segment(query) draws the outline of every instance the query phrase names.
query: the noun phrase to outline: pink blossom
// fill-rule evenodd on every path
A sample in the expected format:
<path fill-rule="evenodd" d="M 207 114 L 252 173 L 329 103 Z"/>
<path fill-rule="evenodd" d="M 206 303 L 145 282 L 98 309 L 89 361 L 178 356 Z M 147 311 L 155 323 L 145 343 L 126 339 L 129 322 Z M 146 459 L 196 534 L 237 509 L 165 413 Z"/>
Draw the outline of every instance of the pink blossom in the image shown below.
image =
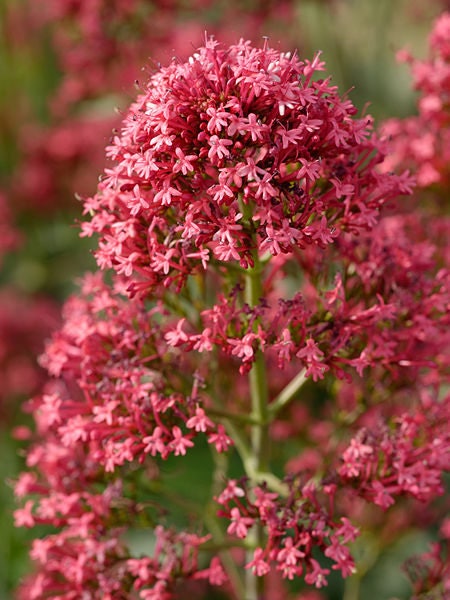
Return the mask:
<path fill-rule="evenodd" d="M 321 588 L 327 585 L 327 581 L 326 576 L 330 573 L 329 569 L 324 568 L 323 569 L 315 559 L 311 558 L 310 561 L 310 565 L 313 569 L 305 575 L 305 580 L 307 583 L 315 585 L 316 588 Z"/>
<path fill-rule="evenodd" d="M 206 416 L 205 412 L 202 408 L 198 407 L 196 409 L 195 416 L 191 417 L 186 423 L 186 426 L 191 429 L 195 429 L 197 431 L 206 432 L 210 428 L 214 426 L 213 422 Z"/>
<path fill-rule="evenodd" d="M 297 565 L 300 559 L 304 557 L 305 553 L 299 550 L 294 546 L 292 538 L 289 537 L 285 539 L 284 546 L 277 554 L 277 560 L 279 564 L 277 568 L 282 569 L 285 574 L 289 579 L 293 578 L 294 574 L 297 574 Z"/>
<path fill-rule="evenodd" d="M 141 193 L 138 183 L 133 188 L 133 199 L 128 202 L 128 207 L 131 209 L 130 212 L 131 215 L 137 215 L 143 208 L 145 209 L 149 208 L 149 204 L 144 198 Z"/>
<path fill-rule="evenodd" d="M 325 551 L 325 555 L 333 560 L 335 564 L 331 567 L 334 569 L 339 569 L 341 572 L 343 577 L 347 577 L 355 573 L 356 569 L 353 560 L 347 547 L 343 546 L 338 540 L 337 537 L 331 537 L 331 544 Z"/>
<path fill-rule="evenodd" d="M 165 338 L 170 346 L 174 346 L 179 345 L 184 342 L 188 341 L 188 336 L 183 330 L 183 326 L 186 321 L 187 320 L 183 318 L 178 322 L 174 331 L 170 331 L 165 334 Z"/>
<path fill-rule="evenodd" d="M 167 456 L 168 452 L 163 434 L 161 427 L 157 426 L 152 433 L 152 435 L 144 437 L 142 441 L 146 445 L 143 452 L 150 453 L 153 457 L 158 453 L 163 456 Z"/>
<path fill-rule="evenodd" d="M 383 132 L 391 137 L 391 156 L 386 164 L 386 168 L 399 165 L 414 169 L 417 183 L 422 189 L 437 184 L 448 185 L 447 166 L 449 157 L 448 118 L 448 98 L 450 63 L 450 54 L 448 50 L 448 32 L 449 12 L 443 12 L 435 21 L 429 39 L 430 52 L 428 58 L 424 60 L 414 59 L 411 55 L 402 53 L 411 67 L 415 87 L 419 92 L 418 104 L 419 114 L 401 121 L 397 119 L 390 119 L 383 126 Z"/>
<path fill-rule="evenodd" d="M 175 450 L 174 451 L 175 456 L 182 455 L 186 455 L 186 448 L 194 446 L 193 442 L 184 436 L 181 430 L 178 426 L 174 426 L 172 430 L 173 438 L 171 443 L 171 447 Z"/>
<path fill-rule="evenodd" d="M 231 535 L 235 535 L 239 538 L 244 538 L 247 536 L 248 530 L 253 525 L 254 521 L 252 518 L 243 516 L 240 513 L 239 509 L 235 507 L 231 509 L 231 522 L 226 531 Z"/>
<path fill-rule="evenodd" d="M 362 443 L 354 439 L 352 439 L 349 447 L 347 448 L 342 457 L 343 463 L 341 470 L 342 474 L 352 477 L 357 476 L 367 463 L 366 459 L 375 451 L 371 446 Z"/>
<path fill-rule="evenodd" d="M 238 486 L 236 480 L 231 479 L 227 481 L 227 485 L 225 488 L 217 498 L 217 503 L 223 504 L 233 498 L 245 497 L 245 492 L 242 488 Z"/>
<path fill-rule="evenodd" d="M 251 568 L 256 576 L 263 576 L 270 572 L 270 568 L 269 564 L 263 559 L 264 553 L 263 549 L 259 548 L 255 548 L 253 560 L 249 562 L 246 566 L 247 570 Z"/>
<path fill-rule="evenodd" d="M 208 437 L 208 443 L 213 444 L 218 452 L 224 452 L 228 450 L 233 444 L 233 440 L 226 434 L 225 429 L 223 425 L 219 424 L 217 427 L 217 433 L 211 433 Z"/>
<path fill-rule="evenodd" d="M 32 500 L 28 500 L 22 509 L 17 509 L 14 513 L 15 524 L 19 527 L 23 526 L 28 527 L 33 527 L 35 524 L 35 519 L 32 513 L 32 509 L 34 508 L 34 503 Z"/>

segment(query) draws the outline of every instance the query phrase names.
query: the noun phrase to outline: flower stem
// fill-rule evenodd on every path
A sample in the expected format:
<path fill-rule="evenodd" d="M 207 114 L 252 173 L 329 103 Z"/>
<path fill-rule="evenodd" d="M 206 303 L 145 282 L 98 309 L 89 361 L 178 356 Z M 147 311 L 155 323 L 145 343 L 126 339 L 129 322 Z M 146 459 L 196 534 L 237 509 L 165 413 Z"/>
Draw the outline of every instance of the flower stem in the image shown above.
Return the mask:
<path fill-rule="evenodd" d="M 242 575 L 230 551 L 230 550 L 238 545 L 233 540 L 228 547 L 226 537 L 222 529 L 217 520 L 215 504 L 212 501 L 205 512 L 205 523 L 211 534 L 218 554 L 229 577 L 231 585 L 237 598 L 243 598 L 245 594 L 245 586 Z M 215 467 L 212 485 L 212 497 L 218 495 L 226 476 L 228 459 L 225 455 L 213 452 Z M 205 543 L 202 548 L 207 549 L 209 543 Z"/>
<path fill-rule="evenodd" d="M 292 400 L 308 378 L 305 375 L 305 368 L 294 377 L 278 395 L 270 405 L 268 411 L 271 420 Z"/>
<path fill-rule="evenodd" d="M 261 350 L 257 349 L 255 355 L 255 359 L 249 374 L 249 381 L 251 404 L 251 417 L 256 420 L 251 426 L 251 455 L 244 463 L 248 476 L 254 480 L 254 474 L 268 472 L 270 451 L 268 429 L 269 415 L 268 408 L 269 404 L 266 365 L 264 356 Z M 261 276 L 262 268 L 256 250 L 253 257 L 255 266 L 247 270 L 245 280 L 245 301 L 252 308 L 258 305 L 262 296 L 262 285 Z M 245 600 L 259 600 L 263 597 L 264 581 L 262 577 L 257 577 L 248 569 L 246 577 L 246 593 Z M 262 547 L 264 543 L 264 529 L 258 522 L 250 533 L 249 541 L 253 548 Z M 247 554 L 247 562 L 253 559 L 253 550 Z M 256 319 L 253 326 L 256 332 L 258 324 Z"/>
<path fill-rule="evenodd" d="M 251 429 L 251 441 L 254 465 L 254 470 L 259 472 L 268 470 L 269 455 L 268 432 L 269 412 L 267 376 L 266 367 L 264 356 L 261 350 L 257 349 L 255 353 L 255 359 L 249 374 L 250 394 L 252 406 L 251 418 L 256 420 Z M 257 256 L 254 256 L 255 266 L 248 271 L 246 275 L 245 298 L 248 305 L 252 308 L 256 306 L 262 296 L 261 271 Z M 257 321 L 255 320 L 253 329 L 257 330 Z"/>
<path fill-rule="evenodd" d="M 257 424 L 256 420 L 253 416 L 230 412 L 225 410 L 212 407 L 208 407 L 208 415 L 209 415 L 224 419 L 224 420 L 246 425 L 251 424 Z"/>
<path fill-rule="evenodd" d="M 360 589 L 361 579 L 358 575 L 354 575 L 347 578 L 345 581 L 344 593 L 343 600 L 359 600 L 360 594 Z"/>

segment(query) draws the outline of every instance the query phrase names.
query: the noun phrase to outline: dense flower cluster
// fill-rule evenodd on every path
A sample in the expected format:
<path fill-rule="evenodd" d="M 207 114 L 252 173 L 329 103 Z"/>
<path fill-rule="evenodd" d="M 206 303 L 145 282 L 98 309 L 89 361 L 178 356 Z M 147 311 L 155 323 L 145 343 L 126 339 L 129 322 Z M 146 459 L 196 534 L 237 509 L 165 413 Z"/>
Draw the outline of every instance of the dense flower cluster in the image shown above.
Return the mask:
<path fill-rule="evenodd" d="M 111 268 L 127 277 L 138 274 L 142 283 L 134 283 L 129 290 L 144 293 L 159 285 L 181 287 L 189 274 L 206 269 L 209 262 L 237 263 L 244 269 L 254 265 L 254 251 L 276 256 L 314 244 L 323 247 L 333 242 L 341 231 L 360 232 L 373 227 L 381 206 L 390 198 L 409 189 L 408 179 L 383 175 L 375 168 L 381 159 L 379 144 L 370 132 L 371 118 L 355 119 L 356 110 L 349 100 L 340 98 L 328 79 L 316 79 L 325 66 L 318 55 L 310 62 L 265 48 L 255 49 L 244 42 L 225 50 L 209 40 L 186 64 L 174 62 L 153 76 L 147 89 L 132 106 L 126 118 L 121 134 L 107 150 L 116 164 L 107 170 L 98 194 L 85 203 L 85 212 L 93 214 L 91 221 L 82 225 L 84 235 L 101 234 L 97 260 L 101 268 Z"/>
<path fill-rule="evenodd" d="M 251 500 L 245 484 L 230 480 L 217 501 L 226 508 L 220 514 L 231 520 L 227 532 L 239 538 L 246 538 L 248 530 L 260 521 L 268 528 L 266 547 L 256 547 L 253 560 L 246 566 L 259 575 L 266 575 L 274 565 L 286 577 L 305 576 L 305 580 L 319 588 L 326 584 L 329 570 L 320 567 L 311 552 L 320 548 L 325 555 L 333 561 L 332 569 L 338 569 L 345 576 L 355 571 L 355 565 L 346 545 L 360 534 L 358 530 L 346 517 L 335 520 L 341 504 L 350 498 L 353 503 L 361 497 L 385 511 L 402 497 L 410 497 L 420 501 L 422 512 L 425 504 L 444 493 L 442 473 L 450 471 L 450 438 L 447 426 L 450 408 L 449 396 L 440 401 L 429 397 L 384 422 L 376 411 L 345 448 L 335 442 L 332 449 L 325 448 L 322 454 L 328 464 L 321 467 L 324 472 L 321 482 L 305 479 L 308 468 L 301 455 L 297 464 L 297 474 L 292 473 L 289 481 L 290 493 L 284 501 L 276 493 L 257 487 L 253 491 Z M 313 420 L 307 419 L 308 427 L 312 426 Z M 367 527 L 367 522 L 361 521 L 361 527 Z M 442 581 L 435 575 L 434 583 Z M 317 473 L 317 463 L 312 470 Z"/>
<path fill-rule="evenodd" d="M 220 451 L 226 449 L 232 442 L 205 414 L 199 403 L 199 381 L 206 376 L 189 357 L 173 350 L 164 338 L 164 328 L 160 318 L 168 319 L 169 311 L 158 302 L 151 310 L 139 301 L 130 303 L 111 291 L 97 276 L 86 278 L 84 289 L 88 297 L 75 297 L 66 303 L 64 325 L 48 345 L 42 361 L 50 375 L 77 382 L 82 395 L 68 400 L 61 406 L 58 394 L 47 394 L 39 410 L 39 423 L 45 430 L 47 418 L 50 425 L 58 423 L 58 433 L 64 446 L 75 449 L 79 441 L 96 440 L 90 451 L 94 460 L 108 472 L 113 472 L 116 467 L 133 460 L 144 461 L 146 455 L 166 458 L 171 454 L 184 456 L 196 435 L 206 433 L 210 442 Z M 91 398 L 88 406 L 85 401 L 87 394 Z"/>
<path fill-rule="evenodd" d="M 348 578 L 357 569 L 350 548 L 364 525 L 351 510 L 352 501 L 386 511 L 402 500 L 430 503 L 443 492 L 442 474 L 450 469 L 449 397 L 440 393 L 440 382 L 448 378 L 448 307 L 450 303 L 448 257 L 440 245 L 448 225 L 383 212 L 401 194 L 410 191 L 410 176 L 387 174 L 381 167 L 386 145 L 372 132 L 370 117 L 357 118 L 354 105 L 321 76 L 324 66 L 318 55 L 311 61 L 244 42 L 225 48 L 210 38 L 186 63 L 175 61 L 155 74 L 125 117 L 122 128 L 107 149 L 110 163 L 95 196 L 86 199 L 82 236 L 100 235 L 96 262 L 112 279 L 106 284 L 99 273 L 85 277 L 80 294 L 67 301 L 63 325 L 47 346 L 42 362 L 52 377 L 42 395 L 31 402 L 38 432 L 26 459 L 31 471 L 20 476 L 15 493 L 26 502 L 15 514 L 19 526 L 52 525 L 57 529 L 32 546 L 39 571 L 22 587 L 23 598 L 141 598 L 159 600 L 177 597 L 183 581 L 192 580 L 198 597 L 207 597 L 208 587 L 220 585 L 237 597 L 245 597 L 239 566 L 245 567 L 251 583 L 275 576 L 287 581 L 296 578 L 321 589 L 333 569 Z M 184 462 L 202 446 L 211 450 L 215 467 L 210 483 L 212 490 L 201 509 L 170 527 L 177 500 L 169 493 L 170 466 Z M 147 532 L 144 554 L 134 546 L 133 533 L 141 527 Z M 239 457 L 240 478 L 225 465 Z M 270 451 L 270 438 L 291 440 Z"/>
<path fill-rule="evenodd" d="M 2 159 L 0 202 L 1 235 L 0 256 L 17 248 L 18 232 L 11 227 L 11 217 L 19 223 L 26 239 L 37 221 L 46 229 L 49 217 L 56 222 L 78 210 L 75 194 L 91 194 L 103 165 L 105 141 L 121 118 L 112 110 L 126 102 L 135 79 L 141 77 L 141 66 L 147 63 L 149 57 L 166 60 L 190 47 L 191 40 L 200 38 L 205 28 L 213 32 L 225 29 L 229 22 L 239 23 L 240 31 L 274 33 L 282 28 L 286 40 L 287 24 L 293 13 L 293 2 L 259 1 L 224 3 L 213 0 L 199 0 L 195 2 L 147 0 L 65 1 L 51 0 L 38 6 L 32 0 L 16 3 L 5 3 L 1 10 L 0 35 L 2 42 L 2 84 L 8 92 L 3 95 L 0 152 Z M 30 336 L 35 340 L 48 329 L 37 326 L 34 332 L 16 326 L 15 335 L 23 334 L 22 341 L 17 337 L 7 350 L 5 336 L 3 353 L 16 356 L 18 346 L 35 348 L 37 343 L 29 344 Z M 47 280 L 38 278 L 39 288 L 34 313 L 39 313 L 42 295 L 55 295 L 53 281 L 51 290 L 46 289 Z M 42 245 L 48 253 L 42 260 L 45 270 L 52 263 L 55 250 L 49 235 Z M 26 247 L 22 254 L 12 255 L 10 262 L 13 266 L 2 279 L 2 283 L 15 272 L 15 265 L 27 262 Z M 16 383 L 28 393 L 33 389 L 18 367 Z M 199 10 L 208 18 L 203 26 L 198 23 Z M 2 398 L 15 387 L 8 384 L 3 387 Z M 4 380 L 11 382 L 11 370 L 5 367 Z M 0 311 L 8 316 L 10 308 L 8 302 Z M 57 296 L 67 295 L 67 290 L 57 289 Z M 18 400 L 14 393 L 10 400 Z M 240 14 L 245 8 L 245 18 Z"/>
<path fill-rule="evenodd" d="M 395 426 L 377 425 L 361 430 L 342 454 L 343 463 L 338 470 L 339 475 L 345 480 L 355 481 L 359 494 L 385 509 L 395 502 L 395 496 L 407 494 L 426 503 L 445 492 L 441 478 L 442 472 L 450 470 L 450 439 L 447 425 L 450 407 L 450 400 L 448 396 L 441 401 L 425 400 L 414 414 L 403 414 L 393 419 Z"/>

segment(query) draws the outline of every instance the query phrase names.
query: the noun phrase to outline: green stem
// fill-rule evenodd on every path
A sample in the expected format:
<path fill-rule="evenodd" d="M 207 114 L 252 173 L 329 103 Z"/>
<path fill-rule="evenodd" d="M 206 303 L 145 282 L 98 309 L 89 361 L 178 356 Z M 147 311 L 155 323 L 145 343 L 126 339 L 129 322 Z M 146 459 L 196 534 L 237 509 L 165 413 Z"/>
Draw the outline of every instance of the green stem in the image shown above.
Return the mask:
<path fill-rule="evenodd" d="M 254 464 L 254 470 L 259 472 L 268 470 L 269 457 L 269 438 L 268 434 L 269 410 L 267 377 L 265 360 L 262 352 L 259 348 L 255 353 L 255 359 L 249 374 L 250 394 L 252 406 L 251 418 L 256 421 L 251 428 L 251 438 L 252 452 Z M 245 300 L 251 308 L 255 307 L 259 302 L 262 295 L 261 270 L 256 253 L 254 255 L 255 266 L 246 273 Z M 255 320 L 254 326 L 254 330 L 257 330 L 257 324 Z"/>
<path fill-rule="evenodd" d="M 282 497 L 287 497 L 289 493 L 289 487 L 284 483 L 275 475 L 268 471 L 255 472 L 248 467 L 247 471 L 254 483 L 265 483 L 269 489 L 276 493 Z"/>
<path fill-rule="evenodd" d="M 245 598 L 245 586 L 237 567 L 236 562 L 230 553 L 231 547 L 236 547 L 235 543 L 227 546 L 224 534 L 214 515 L 208 512 L 205 516 L 205 524 L 212 535 L 214 541 L 217 546 L 219 555 L 225 569 L 230 579 L 231 584 L 237 598 Z"/>
<path fill-rule="evenodd" d="M 256 421 L 251 427 L 251 455 L 244 463 L 247 474 L 253 481 L 256 474 L 267 473 L 269 469 L 269 438 L 268 431 L 269 415 L 268 408 L 269 404 L 266 365 L 263 352 L 259 348 L 255 354 L 255 359 L 249 374 L 249 381 L 251 404 L 252 409 L 251 416 Z M 247 270 L 245 278 L 245 301 L 252 308 L 258 305 L 262 294 L 261 267 L 256 249 L 253 256 L 254 262 L 254 267 Z M 249 569 L 246 574 L 246 591 L 245 600 L 259 600 L 263 597 L 264 589 L 264 581 L 262 577 L 256 577 Z M 256 524 L 250 533 L 248 541 L 253 548 L 264 546 L 264 530 L 260 524 Z M 247 562 L 253 559 L 253 551 L 248 551 L 247 556 Z M 257 323 L 255 319 L 254 330 L 257 331 Z"/>
<path fill-rule="evenodd" d="M 216 505 L 212 501 L 205 512 L 205 523 L 213 538 L 213 544 L 216 548 L 225 569 L 230 579 L 230 582 L 237 598 L 243 598 L 245 594 L 245 587 L 243 579 L 235 560 L 230 552 L 231 549 L 237 546 L 235 541 L 227 540 L 222 528 L 219 523 L 216 516 Z M 228 459 L 226 455 L 213 452 L 212 454 L 215 464 L 214 474 L 212 482 L 211 497 L 214 497 L 219 494 L 226 476 L 228 464 Z M 208 548 L 208 543 L 203 545 L 202 549 L 214 550 L 214 548 Z"/>
<path fill-rule="evenodd" d="M 305 375 L 305 370 L 303 369 L 294 377 L 278 395 L 270 405 L 268 409 L 270 418 L 271 421 L 296 395 L 307 379 Z"/>
<path fill-rule="evenodd" d="M 251 442 L 253 462 L 253 467 L 256 472 L 268 471 L 269 461 L 268 408 L 267 381 L 265 361 L 261 351 L 258 350 L 255 362 L 249 375 L 250 381 L 250 392 L 252 404 L 252 416 L 256 419 L 256 423 L 251 426 Z"/>
<path fill-rule="evenodd" d="M 380 554 L 380 545 L 376 537 L 367 533 L 356 540 L 352 548 L 352 553 L 356 558 L 357 571 L 345 580 L 344 595 L 343 600 L 359 600 L 361 591 L 361 584 L 365 576 L 375 564 Z"/>
<path fill-rule="evenodd" d="M 245 467 L 245 466 L 250 464 L 252 454 L 252 450 L 247 438 L 241 428 L 232 422 L 228 420 L 226 423 L 226 428 L 232 438 L 237 451 Z"/>
<path fill-rule="evenodd" d="M 234 413 L 221 409 L 208 407 L 208 415 L 210 415 L 225 419 L 225 420 L 243 424 L 246 425 L 251 424 L 258 424 L 257 420 L 251 415 L 246 415 L 238 413 Z"/>
<path fill-rule="evenodd" d="M 345 583 L 343 600 L 359 600 L 361 582 L 361 578 L 359 575 L 355 574 L 345 580 Z"/>

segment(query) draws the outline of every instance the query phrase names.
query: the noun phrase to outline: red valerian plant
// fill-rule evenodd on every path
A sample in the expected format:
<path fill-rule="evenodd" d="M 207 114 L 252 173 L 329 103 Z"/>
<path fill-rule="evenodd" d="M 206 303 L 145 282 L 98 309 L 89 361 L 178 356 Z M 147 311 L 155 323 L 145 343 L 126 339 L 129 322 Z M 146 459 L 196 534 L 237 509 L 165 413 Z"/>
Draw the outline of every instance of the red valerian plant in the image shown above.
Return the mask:
<path fill-rule="evenodd" d="M 449 276 L 439 245 L 430 243 L 426 227 L 417 215 L 407 218 L 395 214 L 395 198 L 412 190 L 408 174 L 387 174 L 381 168 L 386 144 L 373 133 L 370 116 L 357 117 L 355 106 L 321 75 L 325 66 L 318 55 L 311 61 L 245 42 L 225 48 L 211 38 L 185 63 L 174 61 L 154 74 L 125 117 L 122 128 L 107 149 L 110 163 L 94 197 L 85 200 L 84 236 L 98 235 L 97 263 L 108 275 L 108 283 L 99 272 L 85 277 L 80 294 L 66 302 L 64 324 L 48 345 L 42 361 L 52 378 L 41 396 L 30 401 L 38 429 L 27 459 L 30 470 L 19 478 L 15 493 L 26 501 L 15 517 L 20 526 L 50 525 L 51 531 L 32 545 L 37 571 L 21 588 L 22 598 L 138 598 L 158 600 L 181 597 L 212 597 L 212 587 L 221 586 L 227 598 L 262 599 L 270 582 L 298 579 L 319 589 L 326 586 L 331 570 L 347 578 L 359 570 L 351 551 L 360 535 L 401 505 L 429 505 L 443 493 L 442 473 L 450 468 L 449 397 L 439 390 L 447 371 Z M 211 448 L 209 493 L 197 503 L 178 497 L 170 470 L 186 467 L 185 486 L 191 486 L 190 456 L 201 449 L 203 460 Z M 135 545 L 138 530 L 145 531 L 144 547 Z M 368 508 L 373 520 L 360 518 Z M 278 597 L 289 598 L 288 586 Z"/>

